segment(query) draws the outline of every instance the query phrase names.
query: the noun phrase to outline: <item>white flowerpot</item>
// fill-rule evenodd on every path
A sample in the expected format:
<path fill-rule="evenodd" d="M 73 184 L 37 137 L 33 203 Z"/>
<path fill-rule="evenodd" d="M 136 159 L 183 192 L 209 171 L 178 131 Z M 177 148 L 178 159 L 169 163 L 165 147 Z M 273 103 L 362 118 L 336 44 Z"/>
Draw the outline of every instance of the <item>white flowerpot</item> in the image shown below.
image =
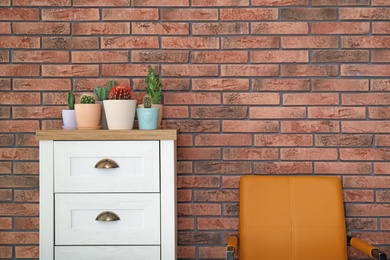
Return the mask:
<path fill-rule="evenodd" d="M 137 104 L 137 100 L 104 100 L 103 102 L 105 111 L 108 129 L 113 130 L 128 130 L 133 128 L 135 113 Z"/>
<path fill-rule="evenodd" d="M 68 130 L 70 130 L 77 129 L 77 125 L 76 121 L 75 110 L 62 110 L 63 128 L 63 129 Z"/>

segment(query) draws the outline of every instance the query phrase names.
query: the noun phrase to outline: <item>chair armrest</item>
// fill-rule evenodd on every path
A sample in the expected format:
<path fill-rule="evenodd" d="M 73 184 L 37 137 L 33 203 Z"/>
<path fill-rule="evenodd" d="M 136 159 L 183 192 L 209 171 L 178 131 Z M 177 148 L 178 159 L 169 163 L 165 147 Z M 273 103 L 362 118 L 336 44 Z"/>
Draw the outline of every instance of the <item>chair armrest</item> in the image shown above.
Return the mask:
<path fill-rule="evenodd" d="M 378 260 L 387 260 L 387 258 L 386 254 L 381 251 L 377 248 L 366 242 L 358 238 L 354 237 L 348 237 L 348 243 L 355 248 L 373 258 L 375 258 Z"/>
<path fill-rule="evenodd" d="M 237 249 L 238 241 L 238 237 L 236 236 L 230 236 L 228 242 L 226 254 L 226 260 L 232 260 L 234 259 L 234 255 Z"/>

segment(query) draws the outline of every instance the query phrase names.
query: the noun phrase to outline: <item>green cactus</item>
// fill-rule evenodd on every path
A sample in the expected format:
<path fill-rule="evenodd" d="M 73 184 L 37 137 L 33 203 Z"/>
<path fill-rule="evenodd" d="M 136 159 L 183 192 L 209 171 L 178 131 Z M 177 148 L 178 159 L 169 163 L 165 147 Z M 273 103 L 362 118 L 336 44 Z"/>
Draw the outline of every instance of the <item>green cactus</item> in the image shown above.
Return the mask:
<path fill-rule="evenodd" d="M 144 109 L 145 108 L 151 108 L 152 106 L 152 97 L 149 95 L 145 95 L 143 98 Z"/>
<path fill-rule="evenodd" d="M 84 93 L 84 95 L 83 93 L 80 100 L 81 104 L 94 104 L 95 102 L 95 96 L 94 98 L 93 94 L 88 93 Z"/>
<path fill-rule="evenodd" d="M 112 80 L 107 83 L 106 87 L 98 86 L 94 87 L 94 92 L 97 97 L 99 101 L 107 100 L 108 98 L 108 93 L 110 92 L 111 88 L 118 84 L 117 83 L 117 82 L 113 80 Z"/>
<path fill-rule="evenodd" d="M 159 76 L 155 74 L 155 73 L 152 67 L 150 65 L 149 68 L 148 75 L 146 78 L 146 91 L 148 95 L 152 97 L 152 102 L 153 104 L 157 104 L 160 103 L 163 95 L 162 92 L 162 84 L 159 80 Z"/>
<path fill-rule="evenodd" d="M 68 106 L 70 110 L 74 110 L 75 101 L 75 97 L 73 93 L 72 92 L 68 92 Z"/>

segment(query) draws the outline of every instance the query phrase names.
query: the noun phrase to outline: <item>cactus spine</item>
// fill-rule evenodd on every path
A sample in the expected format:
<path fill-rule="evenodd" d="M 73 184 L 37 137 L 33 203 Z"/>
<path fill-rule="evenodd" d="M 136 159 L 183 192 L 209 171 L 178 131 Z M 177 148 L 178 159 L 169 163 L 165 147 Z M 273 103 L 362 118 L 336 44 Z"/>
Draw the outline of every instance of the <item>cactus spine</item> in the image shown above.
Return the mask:
<path fill-rule="evenodd" d="M 131 90 L 129 86 L 114 86 L 110 91 L 108 95 L 108 98 L 111 100 L 127 100 L 131 99 L 131 94 L 132 96 Z"/>
<path fill-rule="evenodd" d="M 84 93 L 84 95 L 83 93 L 80 100 L 81 104 L 93 104 L 95 103 L 95 99 L 93 95 L 88 93 Z"/>
<path fill-rule="evenodd" d="M 145 95 L 143 98 L 144 109 L 145 108 L 151 108 L 152 106 L 152 97 L 149 95 Z"/>
<path fill-rule="evenodd" d="M 74 110 L 75 101 L 75 97 L 73 93 L 72 92 L 68 92 L 68 104 L 69 110 Z"/>

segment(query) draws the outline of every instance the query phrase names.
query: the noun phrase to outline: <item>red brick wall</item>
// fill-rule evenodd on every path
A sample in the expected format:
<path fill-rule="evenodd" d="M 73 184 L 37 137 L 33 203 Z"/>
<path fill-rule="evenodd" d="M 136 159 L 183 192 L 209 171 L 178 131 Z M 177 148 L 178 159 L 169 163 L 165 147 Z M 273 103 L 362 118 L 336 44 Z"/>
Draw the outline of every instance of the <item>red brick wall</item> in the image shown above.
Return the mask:
<path fill-rule="evenodd" d="M 159 72 L 164 82 L 165 127 L 179 127 L 178 156 L 178 194 L 179 256 L 186 259 L 205 258 L 222 258 L 227 235 L 238 231 L 238 180 L 242 174 L 308 174 L 341 176 L 344 187 L 348 230 L 359 235 L 390 253 L 390 122 L 390 93 L 390 0 L 384 0 L 71 0 L 0 0 L 0 258 L 38 258 L 38 149 L 34 134 L 37 129 L 60 129 L 62 124 L 60 112 L 66 105 L 66 92 L 72 90 L 79 93 L 111 79 L 132 84 L 139 100 L 149 63 Z M 354 250 L 350 256 L 361 257 Z"/>

